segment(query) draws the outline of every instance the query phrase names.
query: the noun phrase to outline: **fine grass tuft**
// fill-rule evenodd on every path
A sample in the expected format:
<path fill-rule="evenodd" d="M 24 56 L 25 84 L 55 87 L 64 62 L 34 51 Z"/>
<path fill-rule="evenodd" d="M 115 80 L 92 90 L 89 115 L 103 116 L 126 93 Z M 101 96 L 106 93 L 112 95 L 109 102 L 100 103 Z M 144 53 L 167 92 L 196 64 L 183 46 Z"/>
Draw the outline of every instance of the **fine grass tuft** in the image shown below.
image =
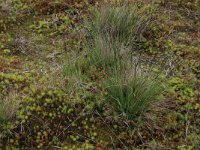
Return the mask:
<path fill-rule="evenodd" d="M 0 125 L 4 123 L 6 121 L 7 121 L 8 118 L 6 113 L 5 110 L 5 106 L 3 102 L 2 101 L 1 99 L 0 101 Z"/>
<path fill-rule="evenodd" d="M 113 72 L 113 75 L 104 82 L 105 89 L 107 90 L 107 98 L 106 96 L 107 102 L 108 102 L 113 105 L 115 110 L 121 115 L 129 119 L 134 119 L 138 117 L 148 110 L 149 106 L 153 103 L 157 101 L 157 97 L 162 91 L 162 87 L 161 83 L 150 75 L 146 75 L 142 72 L 135 72 L 131 74 L 133 75 L 127 75 L 126 73 L 117 71 L 118 72 Z"/>
<path fill-rule="evenodd" d="M 89 29 L 88 40 L 88 48 L 89 50 L 88 55 L 88 59 L 91 64 L 94 64 L 100 67 L 108 67 L 116 65 L 126 56 L 130 55 L 132 50 L 136 48 L 137 42 L 141 41 L 143 37 L 142 36 L 143 32 L 144 32 L 149 21 L 149 17 L 144 14 L 144 10 L 139 9 L 135 6 L 125 4 L 121 6 L 116 6 L 107 4 L 102 6 L 99 10 L 94 10 L 93 15 L 93 19 L 88 24 Z"/>
<path fill-rule="evenodd" d="M 150 104 L 156 100 L 156 96 L 160 94 L 162 89 L 159 82 L 155 78 L 153 75 L 145 75 L 144 70 L 135 70 L 134 62 L 132 58 L 135 57 L 133 54 L 137 49 L 136 48 L 137 43 L 142 40 L 143 33 L 148 25 L 149 18 L 145 15 L 144 10 L 140 10 L 137 6 L 127 5 L 129 4 L 124 4 L 120 6 L 108 5 L 102 6 L 99 10 L 95 10 L 93 14 L 94 19 L 89 23 L 88 49 L 87 57 L 90 65 L 94 65 L 98 68 L 99 67 L 105 70 L 108 75 L 108 79 L 104 79 L 104 88 L 106 89 L 107 93 L 106 101 L 112 105 L 117 112 L 121 115 L 125 116 L 130 119 L 134 119 L 135 117 L 140 116 L 143 112 L 147 111 Z"/>

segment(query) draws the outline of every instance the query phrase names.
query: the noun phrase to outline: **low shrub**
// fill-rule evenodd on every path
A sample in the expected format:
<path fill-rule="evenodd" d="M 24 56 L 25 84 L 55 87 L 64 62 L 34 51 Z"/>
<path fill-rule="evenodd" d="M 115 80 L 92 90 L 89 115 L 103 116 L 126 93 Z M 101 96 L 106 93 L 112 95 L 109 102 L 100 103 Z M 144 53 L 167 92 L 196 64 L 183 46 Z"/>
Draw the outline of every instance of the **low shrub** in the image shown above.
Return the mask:
<path fill-rule="evenodd" d="M 20 95 L 22 95 L 23 91 L 24 90 L 26 86 L 28 86 L 31 79 L 29 73 L 22 75 L 21 75 L 17 73 L 6 73 L 0 72 L 0 115 L 0 144 L 3 137 L 4 138 L 7 134 L 11 134 L 11 131 L 13 127 L 15 119 L 16 119 L 16 113 L 19 106 L 20 101 L 21 103 L 21 99 Z"/>
<path fill-rule="evenodd" d="M 19 108 L 17 114 L 17 120 L 15 123 L 15 128 L 11 131 L 15 131 L 9 136 L 6 137 L 11 140 L 6 140 L 12 145 L 18 147 L 25 147 L 34 148 L 36 147 L 40 149 L 43 148 L 52 148 L 55 146 L 65 146 L 61 143 L 64 141 L 73 143 L 79 140 L 83 141 L 84 140 L 89 139 L 93 137 L 94 128 L 92 127 L 88 128 L 94 123 L 90 120 L 91 114 L 90 116 L 90 111 L 86 108 L 84 104 L 79 103 L 71 104 L 70 97 L 64 94 L 62 90 L 48 89 L 37 89 L 36 87 L 32 86 L 30 90 L 28 95 L 23 97 Z"/>

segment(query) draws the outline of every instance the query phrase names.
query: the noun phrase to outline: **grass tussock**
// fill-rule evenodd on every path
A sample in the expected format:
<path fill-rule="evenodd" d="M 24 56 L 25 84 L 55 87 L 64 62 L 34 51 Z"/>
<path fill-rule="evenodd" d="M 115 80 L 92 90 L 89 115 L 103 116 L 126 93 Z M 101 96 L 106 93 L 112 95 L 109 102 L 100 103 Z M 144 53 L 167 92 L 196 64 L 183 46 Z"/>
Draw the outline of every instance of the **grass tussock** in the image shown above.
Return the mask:
<path fill-rule="evenodd" d="M 106 80 L 105 81 L 105 85 L 104 85 L 107 92 L 107 95 L 106 100 L 113 106 L 114 106 L 115 111 L 117 111 L 119 115 L 125 117 L 129 119 L 135 119 L 144 113 L 149 110 L 149 106 L 154 103 L 158 100 L 157 97 L 162 91 L 162 84 L 156 79 L 152 76 L 144 73 L 137 70 L 136 72 L 129 74 L 122 72 L 114 72 L 112 76 Z"/>
<path fill-rule="evenodd" d="M 142 69 L 135 69 L 138 68 L 134 59 L 133 61 L 134 53 L 137 49 L 137 43 L 141 41 L 143 37 L 143 34 L 148 27 L 148 24 L 150 19 L 147 15 L 146 17 L 144 11 L 140 9 L 135 5 L 124 4 L 119 6 L 109 5 L 102 6 L 99 10 L 95 10 L 93 14 L 93 18 L 91 22 L 89 22 L 89 32 L 88 41 L 87 45 L 89 50 L 88 49 L 87 57 L 89 64 L 101 68 L 106 71 L 108 76 L 104 80 L 104 85 L 103 85 L 107 92 L 106 102 L 111 104 L 117 112 L 121 115 L 125 116 L 130 119 L 134 119 L 135 117 L 139 116 L 148 109 L 149 105 L 155 101 L 157 95 L 158 95 L 163 91 L 158 80 L 152 74 L 146 75 Z"/>
<path fill-rule="evenodd" d="M 124 4 L 121 6 L 116 6 L 107 4 L 96 10 L 93 11 L 93 16 L 92 21 L 90 21 L 88 25 L 89 31 L 88 37 L 89 41 L 88 46 L 89 51 L 88 54 L 89 63 L 97 65 L 101 67 L 107 67 L 111 65 L 118 65 L 123 59 L 127 59 L 127 57 L 131 55 L 133 49 L 136 49 L 137 45 L 143 38 L 143 33 L 147 28 L 149 20 L 150 20 L 148 16 L 144 14 L 144 9 L 139 9 L 136 5 L 132 5 Z"/>

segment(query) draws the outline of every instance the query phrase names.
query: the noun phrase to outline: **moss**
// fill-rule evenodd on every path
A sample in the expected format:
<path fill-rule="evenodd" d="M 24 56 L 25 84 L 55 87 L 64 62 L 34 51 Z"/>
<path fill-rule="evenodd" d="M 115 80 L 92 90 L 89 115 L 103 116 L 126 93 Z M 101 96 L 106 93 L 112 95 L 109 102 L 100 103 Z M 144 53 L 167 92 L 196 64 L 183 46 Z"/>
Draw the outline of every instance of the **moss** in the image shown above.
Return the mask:
<path fill-rule="evenodd" d="M 142 42 L 137 43 L 137 48 L 140 59 L 144 64 L 152 63 L 156 69 L 154 71 L 162 74 L 166 79 L 167 86 L 163 95 L 164 101 L 158 104 L 153 105 L 150 110 L 143 115 L 142 120 L 138 120 L 134 122 L 130 120 L 125 120 L 115 114 L 112 109 L 112 105 L 105 105 L 105 100 L 106 92 L 102 85 L 102 80 L 109 77 L 107 70 L 88 65 L 85 53 L 87 50 L 85 43 L 87 30 L 85 30 L 84 24 L 85 18 L 90 18 L 91 14 L 88 11 L 96 1 L 67 1 L 65 0 L 48 2 L 44 0 L 13 0 L 11 1 L 3 0 L 0 5 L 0 118 L 0 145 L 1 149 L 28 149 L 53 149 L 57 148 L 66 149 L 158 149 L 168 148 L 175 149 L 198 149 L 200 138 L 199 128 L 200 124 L 199 87 L 200 87 L 199 74 L 199 18 L 198 14 L 199 8 L 199 1 L 195 0 L 171 1 L 165 0 L 148 3 L 151 6 L 146 13 L 151 14 L 150 28 L 144 33 Z M 72 60 L 78 56 L 77 65 L 85 75 L 81 77 L 77 85 L 76 78 L 69 78 L 70 76 L 63 75 L 63 63 L 68 67 L 68 60 Z M 144 7 L 147 3 L 144 1 L 141 3 L 137 2 L 139 7 Z M 18 40 L 24 38 L 29 44 L 24 44 Z M 26 53 L 21 53 L 22 48 Z M 70 74 L 74 75 L 73 70 Z"/>

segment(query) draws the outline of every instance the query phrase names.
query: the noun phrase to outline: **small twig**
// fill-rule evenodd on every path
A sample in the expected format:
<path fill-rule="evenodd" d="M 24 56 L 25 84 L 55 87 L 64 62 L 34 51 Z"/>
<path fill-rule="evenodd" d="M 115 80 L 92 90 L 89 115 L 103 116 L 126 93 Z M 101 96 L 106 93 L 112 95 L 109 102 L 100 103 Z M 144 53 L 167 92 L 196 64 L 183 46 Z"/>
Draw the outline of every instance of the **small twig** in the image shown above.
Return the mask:
<path fill-rule="evenodd" d="M 113 146 L 115 150 L 117 149 L 114 143 L 112 136 L 110 136 L 110 138 L 112 142 Z"/>
<path fill-rule="evenodd" d="M 104 119 L 102 117 L 97 111 L 96 114 L 100 117 L 103 122 L 108 128 L 110 131 L 110 133 L 111 131 L 113 135 L 119 140 L 126 150 L 128 150 L 126 146 L 124 144 L 117 136 L 110 128 L 106 123 Z"/>
<path fill-rule="evenodd" d="M 185 135 L 185 141 L 187 145 L 188 130 L 189 130 L 190 122 L 189 120 L 186 120 L 186 124 Z M 186 114 L 187 116 L 188 114 L 188 110 Z"/>
<path fill-rule="evenodd" d="M 81 118 L 81 115 L 79 116 L 66 127 L 57 137 L 58 137 L 63 133 L 71 126 L 72 126 L 73 123 L 77 121 L 77 120 Z"/>
<path fill-rule="evenodd" d="M 188 130 L 190 125 L 190 122 L 188 121 L 187 120 L 186 125 L 185 138 L 185 142 L 187 143 Z"/>
<path fill-rule="evenodd" d="M 52 146 L 58 149 L 62 149 L 62 147 L 56 146 Z"/>
<path fill-rule="evenodd" d="M 144 142 L 141 135 L 139 131 L 138 130 L 138 134 L 140 139 L 143 144 L 144 144 Z"/>
<path fill-rule="evenodd" d="M 86 138 L 84 139 L 88 139 L 96 144 L 96 142 L 90 138 L 80 134 L 72 131 L 68 131 L 68 133 L 72 133 L 80 136 L 81 137 Z"/>

